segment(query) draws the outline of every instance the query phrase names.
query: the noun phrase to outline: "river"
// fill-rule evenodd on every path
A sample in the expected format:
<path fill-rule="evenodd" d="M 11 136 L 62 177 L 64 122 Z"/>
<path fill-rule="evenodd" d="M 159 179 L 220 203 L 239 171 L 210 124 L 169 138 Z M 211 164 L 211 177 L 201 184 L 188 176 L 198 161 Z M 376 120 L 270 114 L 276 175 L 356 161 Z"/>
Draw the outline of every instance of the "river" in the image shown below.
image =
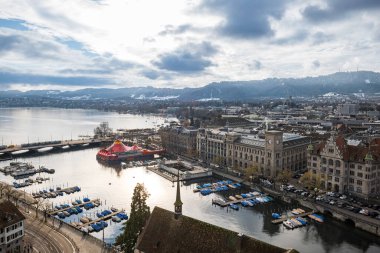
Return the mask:
<path fill-rule="evenodd" d="M 305 227 L 287 231 L 282 225 L 272 225 L 271 220 L 271 212 L 276 211 L 284 211 L 295 207 L 278 201 L 259 205 L 249 208 L 241 208 L 238 212 L 211 205 L 211 201 L 216 195 L 203 196 L 198 193 L 192 193 L 196 183 L 187 185 L 181 185 L 181 195 L 183 204 L 183 214 L 229 229 L 252 236 L 258 239 L 286 248 L 294 248 L 301 252 L 365 252 L 369 253 L 380 252 L 379 238 L 357 229 L 353 229 L 342 223 L 328 218 L 325 223 L 321 224 L 312 223 Z M 172 183 L 142 167 L 137 167 L 125 169 L 117 169 L 99 164 L 95 158 L 98 148 L 50 154 L 36 157 L 23 158 L 18 160 L 31 163 L 37 167 L 41 165 L 55 169 L 56 173 L 52 175 L 42 175 L 51 177 L 49 181 L 24 188 L 26 192 L 31 193 L 40 190 L 58 186 L 79 186 L 82 190 L 77 193 L 56 198 L 51 200 L 54 204 L 70 203 L 74 200 L 86 196 L 90 198 L 98 198 L 103 202 L 99 208 L 85 211 L 86 215 L 94 217 L 97 212 L 113 206 L 119 208 L 124 208 L 129 213 L 134 186 L 138 183 L 144 183 L 150 194 L 148 205 L 153 209 L 156 205 L 173 211 L 175 198 L 175 188 Z M 5 109 L 0 108 L 0 137 L 2 142 L 7 145 L 38 141 L 76 138 L 80 135 L 92 134 L 94 128 L 102 121 L 108 121 L 112 129 L 125 128 L 138 128 L 153 127 L 164 122 L 163 118 L 151 116 L 142 116 L 90 110 L 54 109 L 46 108 L 19 108 Z M 104 237 L 107 242 L 114 242 L 115 237 L 120 233 L 121 225 L 112 223 L 104 231 Z M 14 178 L 0 174 L 0 180 L 12 183 Z M 103 232 L 91 234 L 102 239 Z M 65 221 L 78 220 L 79 216 L 73 216 Z M 8 165 L 10 161 L 0 162 L 0 167 Z"/>

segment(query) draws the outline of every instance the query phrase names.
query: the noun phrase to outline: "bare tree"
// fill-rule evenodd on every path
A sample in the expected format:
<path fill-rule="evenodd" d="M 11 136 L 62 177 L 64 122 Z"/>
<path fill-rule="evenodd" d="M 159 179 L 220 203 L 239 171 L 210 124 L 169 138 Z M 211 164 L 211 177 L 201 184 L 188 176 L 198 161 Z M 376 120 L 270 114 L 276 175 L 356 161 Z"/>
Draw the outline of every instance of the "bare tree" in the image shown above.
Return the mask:
<path fill-rule="evenodd" d="M 12 189 L 11 195 L 15 203 L 16 207 L 18 206 L 18 202 L 23 194 L 23 193 L 16 189 Z"/>
<path fill-rule="evenodd" d="M 4 197 L 3 196 L 3 194 L 5 191 L 7 184 L 3 182 L 0 182 L 0 198 Z"/>
<path fill-rule="evenodd" d="M 49 202 L 45 202 L 41 204 L 41 208 L 39 208 L 43 211 L 44 215 L 44 222 L 46 222 L 47 216 L 48 214 L 51 210 L 51 204 Z"/>
<path fill-rule="evenodd" d="M 43 204 L 45 203 L 45 199 L 41 198 L 36 198 L 36 200 L 34 204 L 36 209 L 36 219 L 38 216 L 38 211 Z"/>
<path fill-rule="evenodd" d="M 7 200 L 10 200 L 10 198 L 12 195 L 13 189 L 11 185 L 6 184 L 5 186 L 4 193 L 7 198 Z"/>

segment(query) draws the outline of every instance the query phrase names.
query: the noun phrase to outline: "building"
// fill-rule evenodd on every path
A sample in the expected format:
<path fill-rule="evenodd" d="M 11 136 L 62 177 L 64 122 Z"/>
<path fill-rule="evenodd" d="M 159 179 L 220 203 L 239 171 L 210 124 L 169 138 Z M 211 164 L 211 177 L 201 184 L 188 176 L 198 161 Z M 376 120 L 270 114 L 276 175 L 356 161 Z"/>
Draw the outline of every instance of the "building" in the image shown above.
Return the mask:
<path fill-rule="evenodd" d="M 262 175 L 270 177 L 275 177 L 282 169 L 289 169 L 295 173 L 302 171 L 307 168 L 307 147 L 310 140 L 306 137 L 289 133 L 284 133 L 280 131 L 266 131 L 264 135 L 252 134 L 250 130 L 240 129 L 235 129 L 231 131 L 228 129 L 199 129 L 197 137 L 197 150 L 199 158 L 208 163 L 213 163 L 232 168 L 243 169 L 254 166 L 257 166 Z"/>
<path fill-rule="evenodd" d="M 348 103 L 344 104 L 339 104 L 337 107 L 337 114 L 343 116 L 356 116 L 359 112 L 359 105 L 357 104 L 351 104 Z"/>
<path fill-rule="evenodd" d="M 331 191 L 356 195 L 360 197 L 367 198 L 371 196 L 375 196 L 380 194 L 380 138 L 373 139 L 368 144 L 361 141 L 347 140 L 341 135 L 335 136 L 333 133 L 328 140 L 308 147 L 308 168 L 314 177 L 320 179 L 321 188 Z"/>
<path fill-rule="evenodd" d="M 5 252 L 10 253 L 17 252 L 21 252 L 21 242 L 24 235 L 24 222 L 25 218 L 23 214 L 9 201 L 1 201 L 0 204 L 0 252 Z"/>
<path fill-rule="evenodd" d="M 168 152 L 174 154 L 179 154 L 185 156 L 191 157 L 195 157 L 196 153 L 196 141 L 197 133 L 198 129 L 190 128 L 186 128 L 179 126 L 175 127 L 167 127 L 159 129 L 159 134 L 161 138 L 163 148 Z"/>

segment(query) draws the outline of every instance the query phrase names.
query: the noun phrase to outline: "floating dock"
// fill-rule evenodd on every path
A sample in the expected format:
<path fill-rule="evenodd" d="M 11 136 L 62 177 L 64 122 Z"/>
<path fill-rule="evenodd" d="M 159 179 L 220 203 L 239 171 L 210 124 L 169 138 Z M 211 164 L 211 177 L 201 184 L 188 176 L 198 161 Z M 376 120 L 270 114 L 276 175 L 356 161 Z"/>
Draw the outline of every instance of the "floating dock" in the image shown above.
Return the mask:
<path fill-rule="evenodd" d="M 34 198 L 40 198 L 44 196 L 44 195 L 48 195 L 53 193 L 57 194 L 59 192 L 63 192 L 67 194 L 76 193 L 74 192 L 79 192 L 80 188 L 76 186 L 72 187 L 68 187 L 63 189 L 51 191 L 49 191 L 45 193 L 38 193 L 33 195 Z M 47 198 L 53 198 L 55 197 L 51 197 L 47 196 Z M 75 190 L 78 189 L 79 189 L 79 190 Z"/>
<path fill-rule="evenodd" d="M 272 223 L 275 224 L 279 224 L 286 220 L 294 218 L 307 216 L 311 214 L 312 214 L 316 213 L 313 211 L 309 211 L 311 212 L 307 212 L 299 214 L 293 215 L 286 217 L 282 216 L 281 218 L 272 220 Z"/>
<path fill-rule="evenodd" d="M 81 207 L 85 205 L 85 204 L 98 202 L 99 204 L 100 200 L 101 199 L 93 199 L 95 200 L 86 201 L 88 202 L 83 202 L 83 203 L 70 206 L 69 207 L 54 211 L 50 212 L 49 215 L 55 215 L 60 212 L 66 211 L 72 208 L 79 207 Z"/>
<path fill-rule="evenodd" d="M 78 226 L 75 226 L 76 228 L 81 229 L 83 227 L 85 227 L 98 222 L 104 220 L 104 221 L 109 219 L 118 214 L 119 213 L 121 213 L 125 211 L 126 210 L 119 210 L 115 212 L 113 212 L 110 214 L 88 222 L 89 223 L 84 223 Z"/>
<path fill-rule="evenodd" d="M 147 166 L 146 168 L 150 171 L 151 171 L 164 178 L 172 182 L 176 182 L 177 180 L 177 176 L 171 175 L 169 175 L 159 170 L 158 166 Z M 180 179 L 180 181 L 184 181 L 182 180 Z"/>

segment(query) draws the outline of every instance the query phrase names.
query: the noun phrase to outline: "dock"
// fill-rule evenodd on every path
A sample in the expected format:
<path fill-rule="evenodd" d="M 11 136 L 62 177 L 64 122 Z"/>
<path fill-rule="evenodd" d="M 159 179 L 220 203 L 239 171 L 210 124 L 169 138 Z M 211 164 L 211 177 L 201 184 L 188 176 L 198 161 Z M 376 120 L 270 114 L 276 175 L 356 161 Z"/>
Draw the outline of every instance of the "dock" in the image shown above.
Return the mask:
<path fill-rule="evenodd" d="M 301 214 L 293 215 L 287 217 L 283 217 L 278 219 L 272 220 L 272 223 L 275 224 L 279 224 L 286 220 L 294 218 L 307 216 L 311 214 L 313 214 L 316 212 L 312 211 L 310 212 L 306 212 Z"/>
<path fill-rule="evenodd" d="M 243 201 L 252 199 L 256 199 L 258 197 L 256 196 L 252 197 L 251 197 L 239 199 L 233 201 L 229 201 L 225 202 L 227 201 L 216 200 L 212 200 L 212 203 L 218 205 L 222 207 L 225 207 L 231 204 L 241 203 Z"/>
<path fill-rule="evenodd" d="M 162 177 L 172 182 L 176 182 L 177 180 L 177 176 L 170 176 L 167 174 L 162 172 L 162 170 L 161 172 L 157 166 L 147 166 L 146 169 L 148 169 L 148 170 L 153 172 Z M 180 179 L 180 181 L 184 181 L 182 180 Z"/>
<path fill-rule="evenodd" d="M 86 204 L 91 203 L 100 202 L 100 199 L 93 199 L 95 200 L 91 200 L 87 202 L 84 202 L 80 204 L 73 205 L 69 207 L 65 208 L 55 211 L 50 212 L 49 215 L 55 215 L 60 212 L 66 211 L 72 208 L 79 207 L 81 207 L 85 205 Z"/>
<path fill-rule="evenodd" d="M 76 228 L 81 229 L 83 227 L 88 226 L 92 224 L 96 223 L 100 221 L 105 220 L 112 218 L 112 216 L 117 215 L 119 213 L 124 212 L 124 210 L 119 210 L 110 214 L 99 218 L 88 222 L 78 226 L 75 226 Z"/>
<path fill-rule="evenodd" d="M 48 195 L 50 193 L 54 193 L 63 192 L 67 194 L 73 193 L 76 192 L 80 192 L 75 190 L 73 190 L 77 187 L 75 186 L 73 187 L 68 187 L 63 189 L 51 191 L 46 192 L 48 193 L 44 193 L 40 194 L 40 193 L 34 195 L 34 198 L 39 198 L 43 196 L 44 195 Z M 49 196 L 48 198 L 50 198 Z"/>

